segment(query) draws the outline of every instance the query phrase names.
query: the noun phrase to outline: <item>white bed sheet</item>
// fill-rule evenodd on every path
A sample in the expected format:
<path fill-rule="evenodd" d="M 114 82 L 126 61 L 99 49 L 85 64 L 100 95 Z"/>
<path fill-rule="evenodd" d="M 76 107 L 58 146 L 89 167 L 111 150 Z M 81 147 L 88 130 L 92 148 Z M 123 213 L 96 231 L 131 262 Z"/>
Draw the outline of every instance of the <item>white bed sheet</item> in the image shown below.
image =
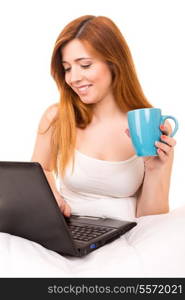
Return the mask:
<path fill-rule="evenodd" d="M 132 230 L 113 242 L 102 247 L 82 258 L 68 257 L 64 257 L 53 251 L 51 251 L 36 243 L 22 238 L 5 233 L 0 233 L 0 277 L 95 277 L 185 277 L 185 206 L 177 208 L 168 214 L 141 217 L 137 219 L 138 224 Z"/>

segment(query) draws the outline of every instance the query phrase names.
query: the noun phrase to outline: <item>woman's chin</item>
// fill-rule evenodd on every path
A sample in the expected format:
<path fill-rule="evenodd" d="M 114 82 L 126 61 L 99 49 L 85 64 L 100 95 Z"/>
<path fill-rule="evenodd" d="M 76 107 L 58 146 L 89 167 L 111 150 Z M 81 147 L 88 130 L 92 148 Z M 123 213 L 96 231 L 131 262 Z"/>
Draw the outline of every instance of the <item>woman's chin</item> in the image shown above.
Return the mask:
<path fill-rule="evenodd" d="M 85 104 L 92 104 L 96 103 L 96 101 L 92 99 L 83 97 L 80 97 L 80 100 Z"/>

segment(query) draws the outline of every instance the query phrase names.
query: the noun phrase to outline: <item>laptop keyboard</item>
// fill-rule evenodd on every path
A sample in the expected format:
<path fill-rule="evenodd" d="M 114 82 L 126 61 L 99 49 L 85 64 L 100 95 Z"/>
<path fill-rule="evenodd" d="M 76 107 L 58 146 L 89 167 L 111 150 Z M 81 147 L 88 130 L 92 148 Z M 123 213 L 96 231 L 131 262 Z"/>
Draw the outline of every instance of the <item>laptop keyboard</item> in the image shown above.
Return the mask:
<path fill-rule="evenodd" d="M 73 239 L 83 241 L 90 241 L 90 240 L 98 237 L 112 230 L 112 228 L 93 226 L 81 225 L 83 226 L 78 225 L 70 224 L 68 225 L 71 231 Z"/>

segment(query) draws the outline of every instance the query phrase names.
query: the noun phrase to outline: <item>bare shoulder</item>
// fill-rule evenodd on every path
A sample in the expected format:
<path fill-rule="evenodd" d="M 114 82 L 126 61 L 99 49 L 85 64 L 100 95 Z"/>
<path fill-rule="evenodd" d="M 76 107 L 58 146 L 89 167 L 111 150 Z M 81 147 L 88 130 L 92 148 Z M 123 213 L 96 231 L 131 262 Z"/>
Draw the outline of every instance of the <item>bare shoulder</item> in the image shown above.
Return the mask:
<path fill-rule="evenodd" d="M 58 103 L 55 103 L 53 104 L 48 107 L 47 108 L 44 112 L 41 118 L 39 125 L 39 130 L 46 130 L 54 120 L 57 116 L 58 112 Z"/>
<path fill-rule="evenodd" d="M 57 115 L 58 111 L 58 103 L 53 103 L 55 104 L 50 105 L 45 111 L 43 116 L 50 122 L 52 122 Z"/>

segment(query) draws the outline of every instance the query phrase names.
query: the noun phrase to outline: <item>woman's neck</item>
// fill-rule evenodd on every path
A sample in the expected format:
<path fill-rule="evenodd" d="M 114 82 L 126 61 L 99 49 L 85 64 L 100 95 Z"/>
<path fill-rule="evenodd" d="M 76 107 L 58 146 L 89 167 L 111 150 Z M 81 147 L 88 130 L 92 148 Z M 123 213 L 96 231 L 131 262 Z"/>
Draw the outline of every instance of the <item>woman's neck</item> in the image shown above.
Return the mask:
<path fill-rule="evenodd" d="M 119 117 L 123 117 L 124 113 L 119 109 L 113 96 L 111 95 L 107 96 L 107 97 L 95 104 L 93 109 L 94 113 L 93 115 L 92 122 L 105 122 L 113 119 Z"/>

